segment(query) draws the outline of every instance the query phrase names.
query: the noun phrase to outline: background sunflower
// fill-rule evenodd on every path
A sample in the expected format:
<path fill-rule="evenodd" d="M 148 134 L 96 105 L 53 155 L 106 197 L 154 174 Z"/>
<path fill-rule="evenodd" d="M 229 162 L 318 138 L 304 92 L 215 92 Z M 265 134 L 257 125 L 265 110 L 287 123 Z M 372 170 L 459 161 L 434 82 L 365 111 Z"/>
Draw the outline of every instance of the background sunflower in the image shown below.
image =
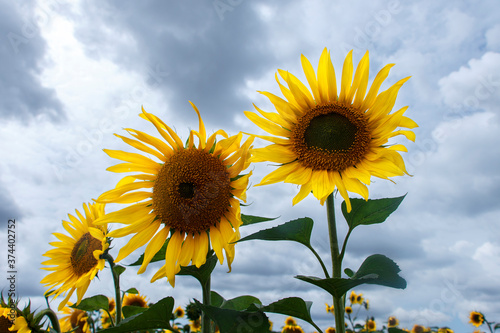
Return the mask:
<path fill-rule="evenodd" d="M 53 272 L 49 274 L 40 281 L 47 287 L 49 291 L 55 288 L 50 294 L 56 298 L 60 295 L 65 295 L 65 297 L 58 307 L 59 311 L 64 307 L 76 289 L 77 295 L 77 304 L 80 302 L 88 287 L 92 279 L 96 276 L 98 272 L 104 268 L 105 260 L 99 257 L 108 249 L 109 245 L 107 238 L 107 224 L 94 225 L 95 220 L 104 216 L 104 205 L 99 203 L 89 204 L 83 204 L 84 216 L 76 209 L 76 217 L 68 213 L 69 221 L 63 221 L 63 226 L 69 235 L 58 233 L 52 233 L 59 241 L 49 243 L 56 248 L 46 252 L 43 256 L 51 258 L 41 263 L 48 267 L 42 267 L 42 269 Z"/>

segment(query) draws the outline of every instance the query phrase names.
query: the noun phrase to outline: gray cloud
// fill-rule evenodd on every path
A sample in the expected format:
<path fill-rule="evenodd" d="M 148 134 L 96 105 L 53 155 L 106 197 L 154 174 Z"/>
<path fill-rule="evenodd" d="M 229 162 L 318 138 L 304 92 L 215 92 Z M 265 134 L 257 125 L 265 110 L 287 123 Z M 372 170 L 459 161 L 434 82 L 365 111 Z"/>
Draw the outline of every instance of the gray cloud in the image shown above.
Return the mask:
<path fill-rule="evenodd" d="M 182 2 L 159 2 L 154 4 L 125 1 L 119 4 L 109 2 L 104 6 L 88 2 L 82 3 L 82 19 L 78 19 L 75 35 L 84 45 L 89 56 L 96 58 L 111 58 L 116 63 L 128 69 L 132 69 L 143 73 L 149 84 L 158 86 L 169 100 L 170 108 L 180 118 L 183 112 L 191 112 L 188 100 L 194 101 L 202 113 L 210 113 L 212 119 L 217 119 L 217 123 L 231 124 L 232 115 L 242 112 L 242 105 L 252 106 L 238 91 L 244 87 L 246 79 L 257 77 L 264 71 L 275 66 L 267 51 L 263 47 L 264 32 L 260 26 L 258 17 L 249 2 L 243 2 L 222 14 L 211 2 L 201 3 L 192 1 Z"/>
<path fill-rule="evenodd" d="M 14 3 L 2 1 L 0 5 L 0 34 L 4 40 L 0 48 L 0 95 L 0 117 L 10 119 L 14 118 L 25 121 L 30 120 L 32 116 L 45 114 L 54 120 L 58 120 L 64 116 L 62 104 L 58 100 L 54 90 L 43 86 L 40 81 L 39 76 L 43 68 L 46 44 L 40 33 L 39 23 L 43 23 L 47 18 L 45 13 L 34 13 L 38 8 L 32 4 L 18 5 Z"/>

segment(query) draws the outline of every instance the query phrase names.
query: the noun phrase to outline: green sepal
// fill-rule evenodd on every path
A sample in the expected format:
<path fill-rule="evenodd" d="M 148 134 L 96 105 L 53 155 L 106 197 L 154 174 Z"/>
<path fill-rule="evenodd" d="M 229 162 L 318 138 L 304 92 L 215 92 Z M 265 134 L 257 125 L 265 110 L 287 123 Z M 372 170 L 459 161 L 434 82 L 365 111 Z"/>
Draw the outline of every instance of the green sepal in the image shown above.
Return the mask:
<path fill-rule="evenodd" d="M 241 219 L 243 223 L 242 226 L 247 225 L 270 221 L 277 219 L 275 218 L 270 218 L 257 216 L 241 214 Z"/>
<path fill-rule="evenodd" d="M 325 290 L 335 297 L 339 298 L 346 294 L 347 291 L 361 284 L 375 284 L 402 289 L 406 288 L 406 281 L 397 274 L 401 271 L 400 270 L 397 264 L 393 261 L 385 256 L 378 254 L 367 257 L 358 270 L 350 279 L 342 278 L 334 278 L 322 279 L 317 277 L 305 276 L 296 276 L 296 278 L 313 284 Z"/>
<path fill-rule="evenodd" d="M 131 317 L 138 314 L 145 312 L 148 308 L 143 307 L 139 306 L 135 306 L 131 305 L 132 306 L 123 306 L 122 309 L 123 316 L 126 318 Z"/>
<path fill-rule="evenodd" d="M 101 309 L 104 310 L 108 310 L 109 308 L 109 304 L 108 297 L 107 297 L 103 295 L 96 295 L 91 297 L 80 300 L 82 301 L 77 305 L 74 304 L 69 307 L 85 311 L 96 311 Z"/>
<path fill-rule="evenodd" d="M 164 260 L 165 260 L 165 255 L 168 243 L 170 239 L 171 238 L 167 238 L 166 240 L 159 251 L 154 255 L 150 262 L 150 263 L 159 261 Z M 144 254 L 140 254 L 142 255 L 133 263 L 127 266 L 138 266 L 142 265 L 144 258 Z"/>
<path fill-rule="evenodd" d="M 352 209 L 350 213 L 347 213 L 347 208 L 345 202 L 342 202 L 341 209 L 344 216 L 351 230 L 360 225 L 365 225 L 376 224 L 384 222 L 390 214 L 392 214 L 398 207 L 406 196 L 406 194 L 403 196 L 394 198 L 374 199 L 365 200 L 356 198 L 350 199 Z"/>
<path fill-rule="evenodd" d="M 181 266 L 180 272 L 176 275 L 187 275 L 192 276 L 198 280 L 202 285 L 205 285 L 210 277 L 210 276 L 216 265 L 218 259 L 213 250 L 210 250 L 207 254 L 207 258 L 205 263 L 198 268 L 194 265 L 186 266 Z"/>
<path fill-rule="evenodd" d="M 216 323 L 219 328 L 220 332 L 229 333 L 253 333 L 251 332 L 260 333 L 270 333 L 270 326 L 268 317 L 261 311 L 256 309 L 256 308 L 252 303 L 250 306 L 251 310 L 236 310 L 216 307 L 208 305 L 204 305 L 195 299 L 194 301 L 200 309 L 202 309 L 204 313 Z M 243 305 L 242 301 L 239 305 Z"/>
<path fill-rule="evenodd" d="M 166 297 L 154 304 L 143 312 L 127 318 L 125 319 L 117 326 L 100 331 L 100 332 L 113 333 L 122 333 L 134 331 L 139 331 L 159 329 L 164 329 L 175 330 L 170 326 L 170 321 L 174 306 L 174 299 L 171 297 Z"/>
<path fill-rule="evenodd" d="M 270 240 L 268 241 L 284 240 L 295 241 L 310 247 L 310 238 L 313 226 L 313 220 L 307 217 L 303 218 L 290 221 L 272 228 L 261 230 L 257 232 L 247 236 L 239 240 L 238 242 L 241 242 L 249 240 Z"/>

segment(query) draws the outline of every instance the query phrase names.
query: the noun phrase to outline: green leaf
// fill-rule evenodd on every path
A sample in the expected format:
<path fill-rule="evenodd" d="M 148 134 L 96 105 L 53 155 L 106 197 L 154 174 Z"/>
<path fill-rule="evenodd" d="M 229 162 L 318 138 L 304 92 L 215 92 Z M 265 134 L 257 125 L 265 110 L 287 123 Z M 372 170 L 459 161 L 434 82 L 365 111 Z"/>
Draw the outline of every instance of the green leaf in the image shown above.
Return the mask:
<path fill-rule="evenodd" d="M 261 230 L 257 232 L 247 236 L 243 238 L 238 241 L 239 242 L 250 240 L 267 240 L 271 241 L 282 240 L 286 240 L 295 241 L 310 247 L 310 238 L 313 226 L 313 220 L 307 217 L 294 220 L 290 221 L 272 228 Z"/>
<path fill-rule="evenodd" d="M 394 198 L 374 199 L 365 200 L 356 198 L 350 199 L 352 207 L 351 213 L 347 213 L 346 203 L 342 201 L 341 209 L 350 229 L 354 229 L 357 225 L 367 225 L 381 223 L 385 221 L 389 215 L 393 213 L 398 207 L 405 197 L 406 195 Z"/>
<path fill-rule="evenodd" d="M 247 310 L 241 311 L 236 310 L 219 308 L 217 307 L 204 305 L 195 299 L 196 304 L 202 309 L 204 313 L 214 321 L 218 325 L 220 332 L 229 333 L 269 333 L 270 329 L 269 320 L 267 316 L 261 311 L 251 311 Z"/>
<path fill-rule="evenodd" d="M 123 306 L 122 308 L 122 312 L 125 318 L 126 318 L 142 313 L 148 309 L 140 306 Z"/>
<path fill-rule="evenodd" d="M 129 289 L 125 291 L 125 293 L 132 294 L 139 294 L 138 290 L 135 288 L 129 288 Z"/>
<path fill-rule="evenodd" d="M 301 319 L 309 323 L 317 328 L 316 324 L 313 321 L 310 314 L 310 310 L 312 302 L 303 300 L 297 297 L 290 297 L 279 300 L 261 308 L 262 311 L 276 313 L 290 316 Z"/>
<path fill-rule="evenodd" d="M 268 218 L 264 217 L 256 216 L 241 214 L 241 218 L 243 223 L 242 225 L 247 225 L 274 220 L 277 218 Z"/>
<path fill-rule="evenodd" d="M 351 269 L 347 268 L 346 269 L 345 267 L 344 272 L 348 277 L 352 277 L 354 274 L 354 273 Z"/>
<path fill-rule="evenodd" d="M 395 327 L 392 327 L 388 328 L 388 333 L 407 333 L 407 331 L 405 331 L 399 328 Z"/>
<path fill-rule="evenodd" d="M 108 310 L 109 306 L 108 299 L 109 298 L 103 295 L 96 295 L 91 297 L 83 299 L 78 305 L 73 305 L 70 307 L 77 309 L 79 309 L 85 311 L 94 311 L 102 309 L 104 310 Z"/>
<path fill-rule="evenodd" d="M 221 295 L 214 291 L 211 291 L 211 305 L 217 307 L 221 307 L 222 303 L 226 301 Z"/>
<path fill-rule="evenodd" d="M 122 321 L 119 326 L 117 326 L 100 331 L 100 332 L 113 333 L 122 333 L 134 331 L 139 331 L 159 329 L 166 329 L 173 330 L 170 324 L 171 315 L 173 311 L 174 303 L 174 299 L 171 297 L 167 297 L 162 299 L 141 313 L 127 318 Z"/>
<path fill-rule="evenodd" d="M 120 265 L 115 265 L 113 269 L 118 276 L 120 276 L 124 271 L 125 273 L 126 268 Z"/>
<path fill-rule="evenodd" d="M 205 285 L 217 263 L 218 259 L 213 250 L 210 250 L 207 254 L 207 258 L 205 263 L 198 268 L 196 266 L 192 265 L 184 267 L 181 266 L 181 269 L 177 275 L 187 275 L 192 276 L 198 280 L 202 285 Z"/>
<path fill-rule="evenodd" d="M 400 270 L 397 264 L 389 258 L 379 254 L 375 254 L 367 258 L 362 264 L 357 272 L 349 279 L 343 278 L 336 278 L 322 279 L 317 277 L 305 276 L 296 276 L 296 278 L 317 286 L 325 290 L 335 297 L 340 298 L 349 290 L 361 284 L 375 284 L 402 289 L 406 288 L 406 281 L 397 274 L 401 271 Z"/>
<path fill-rule="evenodd" d="M 168 243 L 170 238 L 167 238 L 166 240 L 159 251 L 154 255 L 150 262 L 155 262 L 163 260 L 165 260 L 165 256 Z M 138 266 L 142 265 L 144 258 L 144 254 L 142 254 L 135 262 L 127 266 Z"/>
<path fill-rule="evenodd" d="M 256 304 L 261 305 L 261 301 L 257 298 L 253 296 L 247 295 L 243 295 L 245 296 L 241 296 L 228 300 L 224 301 L 221 305 L 220 308 L 240 311 L 247 310 L 251 305 Z"/>

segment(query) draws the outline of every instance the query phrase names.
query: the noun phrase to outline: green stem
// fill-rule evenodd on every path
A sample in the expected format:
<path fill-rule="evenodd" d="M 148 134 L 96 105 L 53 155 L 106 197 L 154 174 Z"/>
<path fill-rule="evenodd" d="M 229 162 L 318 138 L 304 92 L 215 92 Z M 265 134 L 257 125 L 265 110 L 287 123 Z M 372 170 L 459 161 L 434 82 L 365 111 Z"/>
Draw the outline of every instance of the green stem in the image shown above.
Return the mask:
<path fill-rule="evenodd" d="M 120 290 L 119 278 L 119 274 L 115 271 L 115 265 L 113 257 L 108 253 L 106 252 L 103 256 L 104 259 L 107 260 L 110 266 L 113 278 L 115 289 L 115 293 L 116 315 L 116 325 L 119 325 L 121 321 L 122 313 L 122 306 Z"/>
<path fill-rule="evenodd" d="M 330 276 L 326 267 L 318 253 L 311 247 L 313 246 L 307 246 L 313 253 L 315 255 L 319 262 L 322 268 L 326 278 L 330 278 Z"/>
<path fill-rule="evenodd" d="M 353 229 L 350 228 L 344 240 L 343 244 L 342 249 L 339 256 L 339 262 L 342 262 L 345 252 L 346 248 L 346 245 L 349 237 Z"/>
<path fill-rule="evenodd" d="M 46 316 L 48 317 L 52 325 L 52 327 L 55 331 L 57 333 L 61 332 L 59 321 L 55 312 L 50 309 L 44 309 L 37 314 L 37 316 L 34 321 L 37 322 L 39 322 L 41 317 Z"/>
<path fill-rule="evenodd" d="M 202 284 L 202 292 L 203 302 L 204 306 L 210 306 L 211 302 L 211 276 L 209 275 L 207 280 L 205 284 Z M 210 318 L 204 313 L 206 312 L 202 312 L 202 333 L 211 333 L 211 323 Z"/>
<path fill-rule="evenodd" d="M 326 203 L 327 209 L 327 215 L 329 231 L 330 241 L 330 245 L 332 260 L 332 278 L 341 278 L 341 259 L 339 255 L 339 245 L 338 241 L 335 217 L 334 204 L 334 200 L 333 193 L 328 196 Z M 335 316 L 336 332 L 341 333 L 345 333 L 345 322 L 344 315 L 345 309 L 344 298 L 342 297 L 338 298 L 333 295 L 334 314 Z"/>

